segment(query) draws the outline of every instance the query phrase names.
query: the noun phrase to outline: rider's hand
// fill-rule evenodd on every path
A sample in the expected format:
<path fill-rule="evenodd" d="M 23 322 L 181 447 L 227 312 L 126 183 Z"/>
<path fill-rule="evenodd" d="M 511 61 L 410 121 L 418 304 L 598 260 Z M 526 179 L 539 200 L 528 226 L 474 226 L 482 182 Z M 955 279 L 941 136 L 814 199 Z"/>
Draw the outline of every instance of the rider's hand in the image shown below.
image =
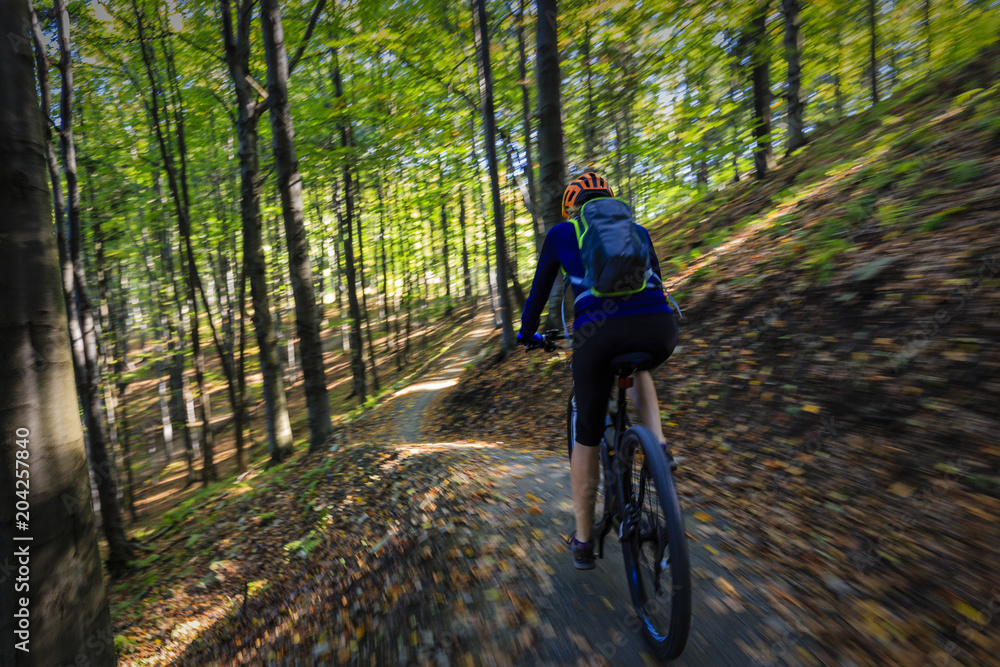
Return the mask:
<path fill-rule="evenodd" d="M 527 351 L 541 346 L 544 342 L 542 336 L 536 332 L 531 337 L 525 337 L 520 331 L 517 336 L 517 343 L 523 346 Z"/>

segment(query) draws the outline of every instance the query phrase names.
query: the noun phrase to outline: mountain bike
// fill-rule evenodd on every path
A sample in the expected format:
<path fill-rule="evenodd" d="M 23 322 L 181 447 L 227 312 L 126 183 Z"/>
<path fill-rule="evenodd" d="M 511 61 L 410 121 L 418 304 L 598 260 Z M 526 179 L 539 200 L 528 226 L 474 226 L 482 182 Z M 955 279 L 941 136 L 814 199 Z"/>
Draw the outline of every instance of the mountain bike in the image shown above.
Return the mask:
<path fill-rule="evenodd" d="M 627 413 L 627 388 L 632 386 L 634 372 L 648 368 L 652 358 L 643 352 L 619 355 L 610 361 L 617 385 L 617 400 L 610 402 L 604 435 L 600 445 L 601 477 L 598 488 L 592 537 L 595 541 L 595 556 L 604 559 L 604 539 L 615 529 L 621 544 L 634 611 L 630 621 L 638 624 L 656 656 L 661 659 L 677 658 L 684 649 L 689 634 L 691 609 L 691 588 L 688 553 L 682 512 L 672 474 L 676 467 L 672 455 L 644 425 L 632 425 Z M 570 337 L 557 329 L 542 333 L 542 348 L 550 352 L 561 348 L 557 341 Z M 574 440 L 575 402 L 571 393 L 567 408 L 567 433 L 570 456 Z"/>

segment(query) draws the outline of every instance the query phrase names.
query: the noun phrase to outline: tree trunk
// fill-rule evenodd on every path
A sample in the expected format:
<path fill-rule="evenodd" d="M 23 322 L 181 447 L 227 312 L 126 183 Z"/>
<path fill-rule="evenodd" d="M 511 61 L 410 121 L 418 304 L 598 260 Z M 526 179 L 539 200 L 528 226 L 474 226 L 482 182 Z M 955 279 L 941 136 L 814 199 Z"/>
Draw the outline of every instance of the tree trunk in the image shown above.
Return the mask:
<path fill-rule="evenodd" d="M 332 430 L 319 327 L 302 203 L 302 182 L 295 151 L 293 122 L 288 97 L 288 63 L 280 11 L 277 0 L 261 0 L 261 21 L 267 68 L 267 76 L 273 149 L 281 198 L 296 316 L 296 322 L 304 380 L 310 432 L 310 449 L 318 448 L 326 442 Z"/>
<path fill-rule="evenodd" d="M 163 229 L 160 235 L 161 261 L 169 279 L 168 284 L 173 305 L 176 309 L 176 316 L 167 305 L 167 341 L 168 355 L 171 359 L 170 382 L 171 397 L 169 405 L 171 423 L 176 423 L 180 425 L 188 476 L 185 488 L 196 481 L 196 474 L 194 468 L 194 448 L 193 425 L 185 406 L 188 393 L 187 379 L 184 371 L 185 359 L 183 318 L 184 314 L 184 299 L 178 286 L 173 261 L 173 242 L 169 229 Z M 169 460 L 169 450 L 166 451 L 164 466 Z"/>
<path fill-rule="evenodd" d="M 841 82 L 842 44 L 842 30 L 839 20 L 835 25 L 834 31 L 835 51 L 835 59 L 833 75 L 834 95 L 835 93 L 834 108 L 835 114 L 838 119 L 842 118 L 844 114 L 844 97 Z"/>
<path fill-rule="evenodd" d="M 532 145 L 531 114 L 531 97 L 527 71 L 527 63 L 525 33 L 524 0 L 519 0 L 516 18 L 518 49 L 518 59 L 522 106 L 522 128 L 525 145 L 525 164 L 524 171 L 526 179 L 529 203 L 528 209 L 532 219 L 536 251 L 540 251 L 545 236 L 545 232 L 539 212 L 534 173 L 534 162 Z"/>
<path fill-rule="evenodd" d="M 515 345 L 510 303 L 506 287 L 508 271 L 508 261 L 504 228 L 504 218 L 499 186 L 499 178 L 497 161 L 495 120 L 493 94 L 492 72 L 490 62 L 488 21 L 485 6 L 485 0 L 475 0 L 476 45 L 479 58 L 479 85 L 482 104 L 482 113 L 486 155 L 492 195 L 498 282 L 499 287 L 502 334 L 500 358 L 506 357 Z"/>
<path fill-rule="evenodd" d="M 509 238 L 508 247 L 510 251 L 508 265 L 512 280 L 516 282 L 519 269 L 519 252 L 517 236 L 517 212 L 514 204 L 507 207 L 510 211 L 509 234 Z M 513 203 L 516 189 L 516 185 L 511 188 L 512 201 Z"/>
<path fill-rule="evenodd" d="M 755 176 L 759 179 L 765 178 L 774 165 L 773 149 L 770 137 L 771 129 L 771 98 L 769 69 L 770 65 L 770 48 L 767 31 L 767 20 L 770 0 L 760 0 L 755 10 L 750 27 L 750 37 L 754 114 L 754 133 L 756 141 L 756 148 L 754 154 Z"/>
<path fill-rule="evenodd" d="M 21 642 L 32 664 L 77 664 L 81 656 L 98 666 L 115 665 L 114 640 L 102 576 L 82 429 L 79 421 L 57 249 L 48 193 L 43 129 L 31 57 L 29 4 L 24 0 L 4 1 L 0 16 L 0 34 L 5 35 L 0 70 L 0 182 L 21 186 L 0 188 L 0 265 L 4 270 L 5 288 L 0 290 L 0 434 L 0 460 L 2 464 L 0 548 L 13 564 L 22 553 L 31 565 L 30 593 L 15 591 L 13 569 L 0 592 L 0 665 L 29 664 L 17 645 Z M 31 617 L 30 636 L 18 626 L 22 598 L 30 600 L 23 612 Z M 30 474 L 30 518 L 19 513 L 18 504 L 29 499 L 28 470 Z"/>
<path fill-rule="evenodd" d="M 786 155 L 793 152 L 805 144 L 803 118 L 805 102 L 801 94 L 801 65 L 802 39 L 800 30 L 801 24 L 801 0 L 782 0 L 782 8 L 784 15 L 784 46 L 787 65 L 787 124 L 788 144 L 786 150 Z"/>
<path fill-rule="evenodd" d="M 560 93 L 561 83 L 557 30 L 558 0 L 536 0 L 537 16 L 536 43 L 536 77 L 538 89 L 539 204 L 546 234 L 553 226 L 562 222 L 562 198 L 567 180 Z M 560 327 L 563 282 L 556 280 L 548 300 L 548 311 L 543 327 L 547 329 Z"/>
<path fill-rule="evenodd" d="M 120 575 L 128 569 L 128 563 L 133 557 L 133 551 L 125 535 L 118 498 L 118 492 L 113 462 L 109 456 L 107 426 L 101 404 L 101 390 L 99 384 L 98 345 L 92 304 L 89 298 L 81 253 L 80 196 L 77 184 L 77 169 L 73 131 L 73 75 L 68 12 L 65 0 L 56 0 L 55 4 L 60 50 L 60 66 L 62 77 L 60 103 L 62 160 L 67 183 L 67 219 L 69 235 L 69 254 L 73 269 L 73 283 L 79 318 L 84 361 L 85 365 L 77 374 L 82 381 L 79 389 L 91 464 L 95 477 L 101 506 L 102 528 L 109 546 L 107 565 L 112 576 Z"/>
<path fill-rule="evenodd" d="M 869 60 L 870 86 L 873 106 L 879 104 L 878 77 L 877 48 L 877 7 L 876 0 L 868 0 L 869 45 Z"/>
<path fill-rule="evenodd" d="M 444 269 L 445 295 L 447 303 L 446 312 L 450 313 L 451 307 L 451 277 L 448 235 L 447 204 L 444 197 L 442 197 L 440 216 L 442 239 L 442 250 L 444 265 Z"/>
<path fill-rule="evenodd" d="M 363 405 L 366 400 L 366 384 L 361 325 L 361 315 L 357 289 L 356 268 L 354 255 L 353 232 L 354 200 L 354 182 L 350 163 L 345 156 L 342 171 L 344 186 L 344 211 L 338 210 L 344 246 L 345 274 L 347 283 L 349 316 L 351 320 L 350 339 L 352 379 L 354 393 Z M 333 80 L 335 91 L 335 96 L 339 99 L 343 97 L 343 92 L 337 50 L 332 49 L 333 65 Z M 348 120 L 341 118 L 338 122 L 341 147 L 348 150 L 352 144 L 351 130 Z"/>
<path fill-rule="evenodd" d="M 594 101 L 592 79 L 590 25 L 585 22 L 581 56 L 586 82 L 586 105 L 585 114 L 582 125 L 583 129 L 584 151 L 584 164 L 589 168 L 593 168 L 597 158 L 596 135 L 596 112 Z"/>
<path fill-rule="evenodd" d="M 118 398 L 120 425 L 119 434 L 126 477 L 124 497 L 130 515 L 133 522 L 138 520 L 135 498 L 135 486 L 126 397 L 128 384 L 126 377 L 128 370 L 128 333 L 125 316 L 127 304 L 125 285 L 122 273 L 121 260 L 119 260 L 116 271 L 118 277 L 117 294 L 117 308 L 112 311 L 112 326 L 116 345 L 113 354 Z"/>
<path fill-rule="evenodd" d="M 560 93 L 561 82 L 557 36 L 557 0 L 537 0 L 536 78 L 538 87 L 538 121 L 539 181 L 540 187 L 539 202 L 546 232 L 562 221 L 561 202 L 566 180 Z"/>
<path fill-rule="evenodd" d="M 932 22 L 931 18 L 932 4 L 932 0 L 923 0 L 923 5 L 925 40 L 925 52 L 926 72 L 929 74 L 932 70 Z"/>
<path fill-rule="evenodd" d="M 173 75 L 172 52 L 163 47 L 168 56 L 167 67 L 171 85 L 170 92 L 174 94 L 174 110 L 179 167 L 174 161 L 169 130 L 168 95 L 161 91 L 156 68 L 153 61 L 153 49 L 146 36 L 145 17 L 137 3 L 133 1 L 133 6 L 141 55 L 150 84 L 151 101 L 149 108 L 153 127 L 177 215 L 180 238 L 185 250 L 186 262 L 182 270 L 186 286 L 191 328 L 191 339 L 196 381 L 202 409 L 202 444 L 203 462 L 202 481 L 206 486 L 215 479 L 213 430 L 211 424 L 211 404 L 204 376 L 205 366 L 204 353 L 201 347 L 197 292 L 199 281 L 191 239 L 191 224 L 186 169 L 186 150 L 183 125 L 183 102 L 179 98 L 179 89 L 173 86 Z M 228 368 L 223 351 L 219 345 L 220 358 L 224 367 Z M 163 117 L 161 124 L 161 96 Z"/>
<path fill-rule="evenodd" d="M 240 317 L 238 334 L 239 338 L 239 352 L 236 376 L 237 380 L 236 392 L 237 396 L 236 409 L 233 414 L 234 428 L 237 438 L 237 469 L 241 474 L 246 471 L 246 462 L 244 453 L 242 437 L 244 422 L 249 432 L 249 423 L 246 402 L 245 361 L 246 319 L 246 262 L 244 261 L 240 271 L 239 281 L 238 304 Z"/>
<path fill-rule="evenodd" d="M 466 210 L 464 192 L 459 198 L 460 205 L 459 216 L 459 221 L 460 231 L 462 238 L 462 265 L 464 292 L 464 297 L 468 302 L 472 297 L 472 277 L 470 269 L 467 239 Z"/>
<path fill-rule="evenodd" d="M 495 327 L 501 327 L 501 321 L 499 311 L 499 301 L 496 296 L 491 265 L 491 252 L 489 238 L 489 231 L 484 190 L 482 183 L 481 171 L 477 149 L 475 122 L 475 114 L 470 115 L 472 161 L 475 166 L 475 174 L 476 192 L 479 205 L 480 217 L 483 228 L 483 252 L 485 259 L 485 273 L 488 290 L 489 303 L 494 316 Z"/>
<path fill-rule="evenodd" d="M 362 219 L 360 212 L 355 216 L 356 224 L 358 259 L 358 277 L 361 288 L 361 302 L 360 307 L 364 322 L 364 332 L 368 344 L 370 369 L 372 380 L 372 390 L 377 394 L 380 389 L 377 371 L 377 359 L 372 336 L 372 330 L 366 292 L 366 282 L 364 272 L 364 245 L 362 229 Z"/>
<path fill-rule="evenodd" d="M 377 173 L 377 189 L 379 208 L 379 241 L 382 269 L 382 285 L 381 289 L 382 295 L 382 328 L 385 339 L 385 348 L 388 352 L 392 349 L 391 340 L 391 334 L 389 300 L 388 279 L 390 271 L 386 247 L 385 206 L 384 183 L 380 166 Z"/>

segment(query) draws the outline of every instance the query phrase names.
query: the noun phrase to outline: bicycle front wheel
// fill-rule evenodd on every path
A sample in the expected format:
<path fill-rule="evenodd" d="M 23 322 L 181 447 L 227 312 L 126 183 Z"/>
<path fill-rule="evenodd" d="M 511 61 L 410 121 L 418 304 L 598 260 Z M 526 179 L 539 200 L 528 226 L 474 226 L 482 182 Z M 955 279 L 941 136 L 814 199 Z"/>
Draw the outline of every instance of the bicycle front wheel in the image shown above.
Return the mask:
<path fill-rule="evenodd" d="M 667 458 L 660 444 L 649 430 L 639 424 L 627 430 L 622 439 L 619 463 L 625 497 L 622 508 L 624 541 L 622 545 L 626 571 L 634 608 L 635 619 L 657 657 L 661 659 L 675 658 L 683 651 L 689 633 L 691 609 L 691 590 L 688 554 L 682 512 Z"/>

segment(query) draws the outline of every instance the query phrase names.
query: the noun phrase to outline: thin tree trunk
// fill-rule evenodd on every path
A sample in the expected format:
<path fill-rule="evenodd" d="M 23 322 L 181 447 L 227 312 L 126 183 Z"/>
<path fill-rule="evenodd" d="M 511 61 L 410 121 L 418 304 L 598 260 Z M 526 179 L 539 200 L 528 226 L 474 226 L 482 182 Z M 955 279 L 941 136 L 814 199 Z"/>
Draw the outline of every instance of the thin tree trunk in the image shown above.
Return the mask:
<path fill-rule="evenodd" d="M 447 203 L 444 197 L 442 198 L 440 216 L 442 239 L 442 250 L 444 265 L 445 296 L 447 301 L 446 314 L 451 312 L 451 280 L 450 261 L 448 237 Z"/>
<path fill-rule="evenodd" d="M 249 426 L 246 405 L 245 358 L 246 289 L 247 275 L 245 259 L 240 271 L 238 299 L 240 320 L 238 333 L 239 339 L 239 353 L 236 377 L 237 381 L 236 391 L 237 397 L 235 410 L 233 414 L 234 428 L 237 435 L 237 466 L 239 473 L 246 472 L 246 462 L 243 448 L 244 444 L 242 438 L 244 421 Z"/>
<path fill-rule="evenodd" d="M 194 446 L 193 427 L 185 406 L 188 393 L 187 380 L 184 370 L 185 360 L 185 351 L 184 346 L 185 334 L 183 326 L 184 319 L 184 299 L 178 286 L 173 259 L 174 248 L 171 234 L 169 229 L 164 228 L 160 233 L 161 262 L 168 277 L 170 297 L 176 310 L 176 319 L 169 306 L 164 306 L 167 313 L 168 355 L 171 359 L 170 380 L 171 397 L 170 404 L 171 422 L 180 425 L 188 476 L 185 487 L 197 481 L 194 467 Z M 165 456 L 165 465 L 169 458 L 168 452 Z M 157 179 L 157 188 L 159 191 L 159 179 Z"/>
<path fill-rule="evenodd" d="M 124 498 L 133 523 L 138 520 L 135 496 L 135 483 L 132 462 L 132 456 L 127 407 L 127 390 L 128 354 L 129 350 L 127 325 L 125 319 L 127 300 L 120 259 L 116 271 L 118 276 L 117 295 L 118 307 L 112 311 L 112 327 L 114 334 L 114 359 L 116 383 L 118 394 L 117 400 L 120 407 L 120 440 L 123 454 L 122 458 L 126 476 Z"/>
<path fill-rule="evenodd" d="M 0 463 L 7 472 L 0 493 L 5 518 L 0 524 L 0 547 L 14 564 L 20 552 L 31 559 L 30 596 L 30 633 L 18 624 L 25 592 L 15 590 L 13 569 L 0 589 L 0 665 L 27 664 L 27 655 L 16 644 L 23 642 L 32 664 L 78 664 L 81 656 L 97 667 L 115 665 L 114 639 L 101 570 L 82 429 L 78 416 L 66 313 L 47 184 L 43 127 L 32 64 L 30 35 L 24 38 L 24 25 L 31 25 L 28 1 L 5 2 L 0 15 L 0 32 L 4 37 L 0 73 L 0 183 L 21 185 L 0 188 L 0 265 L 4 270 L 5 288 L 0 290 L 0 346 L 6 358 L 0 370 Z M 21 470 L 30 470 L 30 518 L 19 514 L 18 503 L 27 501 L 29 490 Z"/>
<path fill-rule="evenodd" d="M 467 239 L 466 211 L 465 202 L 465 196 L 463 192 L 459 198 L 460 205 L 459 222 L 460 230 L 462 238 L 462 264 L 464 293 L 464 297 L 467 301 L 471 300 L 473 291 L 472 281 L 472 277 L 470 269 Z"/>
<path fill-rule="evenodd" d="M 482 176 L 478 158 L 475 123 L 475 114 L 470 115 L 472 161 L 475 166 L 475 175 L 476 189 L 483 230 L 483 251 L 485 259 L 485 273 L 488 290 L 489 303 L 494 316 L 495 326 L 499 327 L 501 323 L 499 311 L 499 300 L 496 295 L 491 265 L 491 253 L 489 237 L 489 227 L 486 208 L 484 188 L 482 184 Z"/>
<path fill-rule="evenodd" d="M 898 0 L 893 0 L 891 7 L 891 12 L 887 23 L 889 72 L 888 94 L 891 95 L 898 85 L 899 81 L 898 62 L 898 43 L 897 38 L 896 23 L 898 8 Z"/>
<path fill-rule="evenodd" d="M 186 251 L 186 262 L 183 271 L 190 311 L 191 339 L 196 381 L 202 410 L 202 444 L 203 462 L 202 481 L 206 486 L 215 480 L 213 429 L 211 425 L 211 404 L 204 377 L 205 367 L 204 353 L 201 347 L 197 291 L 199 280 L 191 240 L 190 212 L 186 173 L 186 147 L 184 141 L 182 101 L 176 98 L 179 94 L 179 89 L 171 88 L 175 96 L 175 119 L 177 123 L 176 135 L 179 161 L 179 166 L 174 162 L 169 133 L 168 95 L 161 93 L 153 60 L 153 48 L 145 36 L 145 18 L 137 3 L 133 0 L 133 9 L 136 20 L 140 50 L 150 84 L 151 102 L 149 106 L 152 123 L 177 214 L 180 239 Z M 167 57 L 168 79 L 172 80 L 172 53 L 164 46 Z M 220 346 L 219 351 L 225 368 L 226 363 Z M 163 123 L 160 114 L 161 96 L 163 108 Z"/>
<path fill-rule="evenodd" d="M 476 12 L 475 20 L 476 34 L 476 46 L 478 51 L 480 91 L 486 155 L 493 203 L 493 220 L 495 232 L 495 244 L 497 251 L 497 271 L 500 299 L 502 333 L 500 359 L 505 358 L 515 346 L 510 303 L 506 287 L 508 271 L 508 261 L 504 228 L 504 216 L 500 195 L 496 148 L 496 137 L 492 74 L 490 61 L 488 21 L 485 6 L 485 0 L 475 0 Z"/>
<path fill-rule="evenodd" d="M 730 72 L 729 100 L 733 109 L 729 119 L 732 132 L 732 151 L 731 158 L 733 170 L 733 183 L 738 183 L 740 179 L 739 162 L 739 155 L 740 151 L 739 140 L 739 130 L 742 121 L 741 114 L 742 106 L 737 100 L 736 91 L 739 84 L 738 70 L 739 66 L 738 62 L 732 62 Z"/>
<path fill-rule="evenodd" d="M 368 345 L 370 370 L 372 378 L 372 390 L 377 394 L 380 388 L 377 372 L 377 359 L 372 336 L 372 328 L 367 301 L 366 284 L 364 270 L 364 245 L 362 229 L 362 219 L 360 212 L 355 216 L 356 224 L 358 259 L 358 276 L 361 287 L 361 311 L 364 322 L 364 330 Z M 357 188 L 360 190 L 360 183 Z"/>
<path fill-rule="evenodd" d="M 584 119 L 582 124 L 584 144 L 584 163 L 588 168 L 592 168 L 597 159 L 596 148 L 596 121 L 597 121 L 593 90 L 592 79 L 590 26 L 589 22 L 584 24 L 584 36 L 582 47 L 581 57 L 586 79 L 586 106 Z"/>
<path fill-rule="evenodd" d="M 844 99 L 841 78 L 842 52 L 842 29 L 839 20 L 835 25 L 834 31 L 835 51 L 835 59 L 833 75 L 834 93 L 835 94 L 834 107 L 835 114 L 838 119 L 843 117 L 844 113 Z"/>
<path fill-rule="evenodd" d="M 386 242 L 385 209 L 386 205 L 383 190 L 384 184 L 380 165 L 377 174 L 377 188 L 379 211 L 379 243 L 381 255 L 382 273 L 382 328 L 385 339 L 385 351 L 392 351 L 389 301 L 388 280 L 390 271 L 386 248 Z"/>
<path fill-rule="evenodd" d="M 759 179 L 765 178 L 774 165 L 773 151 L 770 136 L 771 131 L 770 53 L 770 47 L 768 42 L 767 21 L 770 0 L 759 0 L 750 25 L 750 37 L 752 72 L 754 115 L 754 133 L 756 141 L 756 148 L 754 152 L 755 176 Z"/>
<path fill-rule="evenodd" d="M 800 60 L 802 51 L 801 22 L 801 0 L 781 0 L 784 17 L 784 47 L 787 64 L 787 108 L 786 119 L 788 139 L 786 156 L 806 144 L 803 121 L 805 103 L 801 94 L 801 65 Z"/>
<path fill-rule="evenodd" d="M 310 432 L 310 450 L 314 450 L 325 443 L 332 431 L 319 325 L 302 203 L 302 182 L 295 151 L 293 122 L 288 97 L 288 78 L 289 70 L 280 11 L 277 0 L 261 0 L 261 20 L 266 63 L 273 149 L 281 198 L 292 285 L 295 300 L 296 322 L 303 371 Z"/>
<path fill-rule="evenodd" d="M 342 169 L 344 185 L 344 212 L 338 211 L 344 243 L 345 273 L 347 282 L 349 315 L 351 320 L 350 340 L 352 379 L 354 393 L 363 405 L 366 400 L 366 384 L 361 325 L 361 315 L 357 290 L 356 268 L 355 264 L 353 238 L 354 194 L 354 184 L 350 163 L 345 159 Z M 337 49 L 332 49 L 335 96 L 339 99 L 343 97 L 343 91 Z M 347 120 L 341 118 L 338 122 L 341 147 L 347 149 L 352 146 L 351 130 Z"/>
<path fill-rule="evenodd" d="M 562 198 L 567 180 L 560 93 L 561 83 L 558 44 L 558 0 L 536 0 L 537 16 L 536 43 L 536 77 L 538 89 L 539 204 L 546 234 L 553 226 L 562 222 Z M 555 281 L 548 300 L 548 310 L 543 328 L 557 328 L 560 324 L 560 315 L 562 304 L 563 281 Z"/>
<path fill-rule="evenodd" d="M 519 261 L 519 253 L 517 237 L 517 214 L 515 206 L 512 204 L 506 208 L 510 209 L 509 235 L 509 240 L 508 247 L 510 250 L 509 260 L 508 264 L 511 278 L 515 281 L 517 280 Z M 512 195 L 516 192 L 516 184 L 512 189 Z M 514 201 L 513 196 L 511 201 Z"/>
<path fill-rule="evenodd" d="M 932 0 L 923 0 L 923 5 L 925 40 L 925 52 L 926 72 L 929 73 L 932 71 L 932 48 L 933 44 L 932 39 L 932 21 L 931 17 L 932 7 Z"/>
<path fill-rule="evenodd" d="M 109 551 L 107 566 L 112 576 L 117 576 L 129 569 L 128 563 L 133 559 L 133 551 L 125 535 L 118 498 L 118 492 L 113 464 L 108 449 L 108 435 L 101 404 L 101 391 L 99 386 L 98 347 L 92 304 L 88 294 L 81 253 L 80 206 L 73 128 L 73 73 L 71 52 L 69 15 L 65 0 L 55 0 L 55 11 L 57 20 L 62 84 L 60 102 L 62 162 L 67 184 L 67 219 L 69 230 L 69 255 L 73 268 L 75 297 L 78 307 L 85 365 L 79 375 L 83 382 L 80 388 L 80 398 L 89 447 L 89 454 L 100 500 L 103 531 L 108 542 Z"/>
<path fill-rule="evenodd" d="M 545 235 L 545 231 L 538 208 L 538 203 L 535 183 L 533 149 L 531 122 L 531 96 L 527 70 L 527 63 L 525 33 L 524 0 L 519 0 L 516 18 L 518 49 L 518 59 L 522 106 L 522 129 L 525 145 L 525 164 L 524 171 L 527 184 L 529 203 L 528 209 L 532 219 L 536 251 L 540 251 Z"/>
<path fill-rule="evenodd" d="M 539 202 L 546 232 L 562 221 L 561 202 L 566 180 L 560 93 L 561 82 L 557 36 L 557 0 L 536 0 L 537 15 L 536 76 L 538 91 L 538 137 L 539 159 Z"/>
<path fill-rule="evenodd" d="M 869 46 L 869 59 L 870 87 L 873 106 L 879 104 L 878 77 L 877 48 L 877 7 L 876 0 L 868 0 Z"/>

